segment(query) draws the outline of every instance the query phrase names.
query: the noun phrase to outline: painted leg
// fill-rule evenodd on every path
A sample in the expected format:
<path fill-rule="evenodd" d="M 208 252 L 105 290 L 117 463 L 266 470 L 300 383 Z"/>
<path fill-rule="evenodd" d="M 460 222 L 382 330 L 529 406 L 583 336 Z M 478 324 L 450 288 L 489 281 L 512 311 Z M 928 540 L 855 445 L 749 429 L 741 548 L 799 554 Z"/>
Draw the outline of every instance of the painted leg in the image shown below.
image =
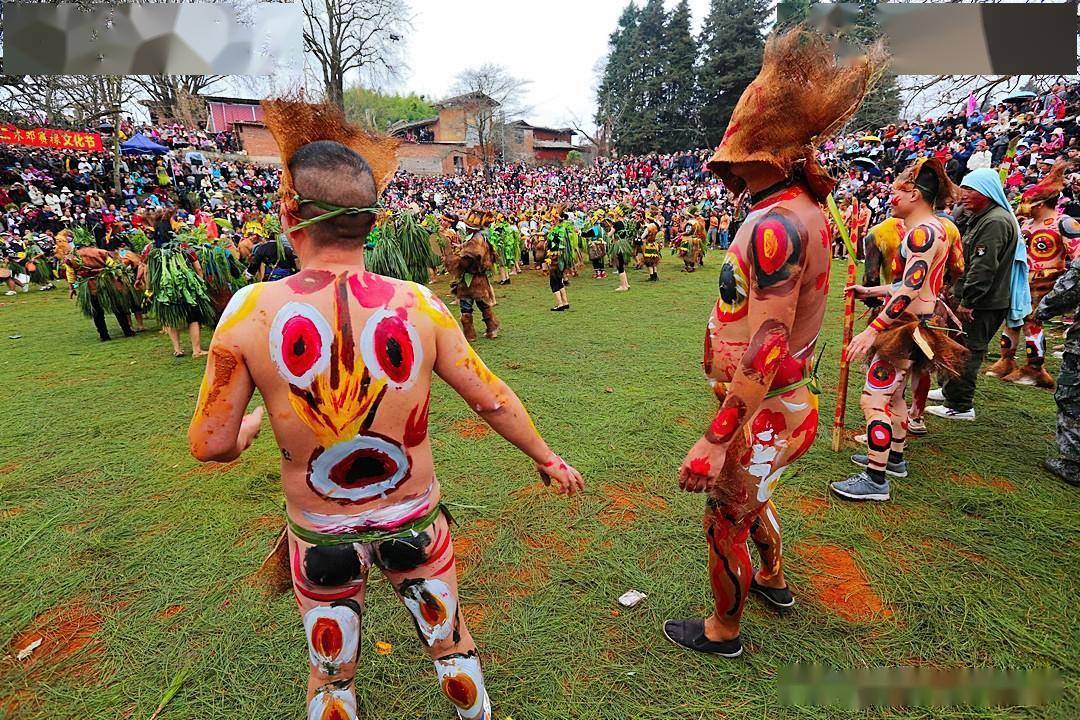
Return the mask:
<path fill-rule="evenodd" d="M 900 369 L 898 373 L 899 377 L 896 388 L 888 404 L 889 415 L 892 428 L 892 440 L 890 448 L 889 461 L 895 463 L 901 463 L 906 449 L 906 443 L 908 427 L 908 406 L 905 398 L 908 378 L 908 371 Z"/>
<path fill-rule="evenodd" d="M 870 365 L 860 402 L 866 420 L 867 438 L 867 467 L 870 471 L 884 473 L 893 443 L 894 433 L 889 403 L 898 387 L 902 387 L 902 372 L 876 354 Z"/>
<path fill-rule="evenodd" d="M 774 504 L 769 499 L 751 523 L 750 535 L 760 557 L 760 567 L 754 578 L 757 583 L 766 587 L 781 588 L 786 586 L 782 568 L 782 542 L 779 516 Z"/>
<path fill-rule="evenodd" d="M 1015 358 L 1020 332 L 1020 328 L 1010 328 L 1006 326 L 1000 338 L 1001 358 L 987 369 L 985 375 L 997 377 L 1012 382 L 1013 374 L 1017 369 Z"/>
<path fill-rule="evenodd" d="M 931 388 L 931 373 L 927 371 L 913 373 L 912 386 L 912 402 L 909 409 L 909 419 L 921 419 L 923 418 L 929 392 Z"/>
<path fill-rule="evenodd" d="M 454 550 L 450 529 L 445 517 L 441 515 L 432 526 L 415 537 L 384 541 L 375 545 L 375 560 L 393 586 L 413 618 L 418 636 L 434 663 L 441 690 L 455 708 L 460 720 L 488 720 L 492 717 L 490 700 L 487 694 L 476 646 L 460 612 Z"/>
<path fill-rule="evenodd" d="M 307 698 L 307 720 L 357 720 L 357 709 L 354 684 L 361 632 L 363 605 L 367 574 L 370 564 L 365 546 L 352 544 L 329 546 L 312 546 L 298 539 L 290 533 L 288 537 L 293 588 L 302 616 L 308 645 L 310 669 Z"/>
<path fill-rule="evenodd" d="M 1055 385 L 1053 377 L 1048 374 L 1044 368 L 1046 349 L 1045 335 L 1041 324 L 1030 319 L 1024 326 L 1027 354 L 1027 365 L 1019 371 L 1019 377 L 1014 381 L 1020 385 L 1035 386 L 1047 389 L 1054 389 Z"/>
<path fill-rule="evenodd" d="M 730 640 L 738 637 L 740 633 L 740 623 L 751 582 L 752 571 L 749 551 L 747 545 L 750 521 L 745 518 L 741 523 L 730 509 L 717 506 L 711 499 L 703 522 L 709 549 L 708 569 L 715 606 L 714 611 L 705 621 L 705 635 L 711 640 Z"/>

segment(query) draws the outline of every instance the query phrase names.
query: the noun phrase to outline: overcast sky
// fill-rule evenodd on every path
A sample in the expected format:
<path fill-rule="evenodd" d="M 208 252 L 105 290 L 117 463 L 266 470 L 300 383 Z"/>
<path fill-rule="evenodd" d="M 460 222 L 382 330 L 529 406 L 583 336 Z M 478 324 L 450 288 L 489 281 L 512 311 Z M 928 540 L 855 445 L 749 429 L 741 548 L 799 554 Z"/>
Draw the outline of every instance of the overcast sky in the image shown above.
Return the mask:
<path fill-rule="evenodd" d="M 505 67 L 513 76 L 530 81 L 524 103 L 533 109 L 525 118 L 534 124 L 568 126 L 574 119 L 591 128 L 595 105 L 596 65 L 606 55 L 608 38 L 628 0 L 546 0 L 537 3 L 514 0 L 411 0 L 414 30 L 409 39 L 407 54 L 408 74 L 395 90 L 416 92 L 438 100 L 446 97 L 459 72 L 491 62 Z M 694 33 L 698 33 L 708 6 L 708 0 L 690 0 Z M 665 0 L 669 10 L 678 0 Z"/>

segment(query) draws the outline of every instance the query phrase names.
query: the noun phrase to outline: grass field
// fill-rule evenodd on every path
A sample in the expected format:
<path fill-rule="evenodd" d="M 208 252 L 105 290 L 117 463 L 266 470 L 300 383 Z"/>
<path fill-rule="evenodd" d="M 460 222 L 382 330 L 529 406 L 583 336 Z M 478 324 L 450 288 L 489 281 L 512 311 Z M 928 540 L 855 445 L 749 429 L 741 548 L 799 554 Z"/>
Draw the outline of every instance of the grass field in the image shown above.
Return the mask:
<path fill-rule="evenodd" d="M 776 499 L 783 522 L 787 574 L 798 599 L 795 610 L 780 618 L 751 598 L 743 627 L 750 651 L 738 662 L 694 656 L 667 644 L 659 630 L 663 618 L 705 614 L 708 604 L 701 498 L 679 493 L 674 471 L 716 407 L 699 369 L 703 325 L 716 293 L 714 254 L 704 272 L 683 276 L 666 257 L 658 285 L 631 273 L 632 292 L 615 294 L 616 279 L 573 281 L 571 313 L 550 313 L 546 281 L 532 273 L 499 290 L 503 337 L 477 343 L 481 357 L 519 392 L 550 444 L 583 472 L 589 485 L 584 496 L 567 500 L 545 493 L 528 461 L 477 421 L 445 385 L 436 385 L 430 418 L 437 468 L 456 519 L 463 609 L 478 641 L 497 718 L 590 718 L 1080 717 L 1077 573 L 1080 568 L 1080 524 L 1075 491 L 1037 469 L 1052 448 L 1053 402 L 1049 393 L 988 380 L 979 386 L 977 423 L 949 425 L 931 418 L 931 435 L 910 447 L 911 478 L 893 482 L 894 502 L 874 507 L 845 505 L 826 495 L 827 483 L 854 471 L 845 454 L 831 453 L 824 423 L 813 451 L 782 481 Z M 199 466 L 186 452 L 186 429 L 204 362 L 171 357 L 167 340 L 153 331 L 102 345 L 62 290 L 0 299 L 0 373 L 4 388 L 0 444 L 0 718 L 148 719 L 175 678 L 186 679 L 160 718 L 277 720 L 302 717 L 307 656 L 298 614 L 290 597 L 267 599 L 246 580 L 261 562 L 281 522 L 276 450 L 269 432 L 234 466 Z M 838 668 L 913 665 L 937 667 L 1058 668 L 1065 677 L 1065 696 L 1049 706 L 1028 710 L 848 710 L 779 708 L 777 671 L 790 662 L 815 662 Z M 375 572 L 368 599 L 358 693 L 362 717 L 380 720 L 452 718 L 407 614 Z M 827 325 L 821 415 L 828 424 L 834 410 L 842 269 L 836 265 Z M 632 587 L 650 594 L 638 609 L 620 610 L 615 598 Z M 854 377 L 848 427 L 862 421 Z M 13 654 L 40 636 L 43 643 L 23 662 Z M 376 640 L 394 645 L 387 656 L 374 652 Z"/>

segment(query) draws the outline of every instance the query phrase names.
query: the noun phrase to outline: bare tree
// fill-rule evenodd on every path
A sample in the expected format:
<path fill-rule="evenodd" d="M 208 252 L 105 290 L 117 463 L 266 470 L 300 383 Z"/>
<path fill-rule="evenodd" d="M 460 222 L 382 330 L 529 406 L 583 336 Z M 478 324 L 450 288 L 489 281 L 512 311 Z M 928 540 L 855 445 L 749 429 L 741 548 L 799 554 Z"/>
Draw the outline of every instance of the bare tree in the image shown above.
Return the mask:
<path fill-rule="evenodd" d="M 996 76 L 962 75 L 938 75 L 934 76 L 901 76 L 901 87 L 906 99 L 904 107 L 905 111 L 918 110 L 924 113 L 931 113 L 948 108 L 955 108 L 965 102 L 969 96 L 974 96 L 982 107 L 994 96 L 1025 89 L 1040 93 L 1049 89 L 1056 83 L 1068 82 L 1069 78 L 1059 75 L 1018 75 Z"/>
<path fill-rule="evenodd" d="M 528 112 L 530 108 L 523 103 L 524 93 L 530 82 L 513 76 L 503 67 L 489 63 L 478 68 L 466 70 L 459 74 L 454 87 L 455 91 L 464 96 L 467 145 L 471 142 L 486 172 L 490 174 L 492 162 L 497 155 L 502 155 L 506 124 Z"/>
<path fill-rule="evenodd" d="M 409 27 L 407 0 L 301 0 L 306 21 L 303 36 L 306 50 L 318 60 L 328 100 L 344 110 L 344 91 L 347 75 L 368 73 L 370 77 L 380 75 L 393 77 L 399 74 L 402 64 L 398 51 Z"/>
<path fill-rule="evenodd" d="M 83 126 L 91 126 L 108 117 L 112 128 L 111 147 L 113 158 L 113 186 L 115 194 L 119 196 L 121 192 L 121 176 L 120 171 L 121 155 L 119 135 L 120 129 L 121 110 L 124 105 L 134 102 L 139 88 L 130 76 L 81 76 L 81 82 L 71 88 L 72 104 L 76 122 Z"/>
<path fill-rule="evenodd" d="M 192 110 L 195 106 L 190 100 L 207 91 L 212 91 L 227 77 L 222 75 L 157 75 L 153 76 L 133 76 L 135 84 L 146 94 L 148 100 L 155 104 L 167 117 L 179 120 L 192 127 L 199 125 L 198 118 L 192 116 Z"/>

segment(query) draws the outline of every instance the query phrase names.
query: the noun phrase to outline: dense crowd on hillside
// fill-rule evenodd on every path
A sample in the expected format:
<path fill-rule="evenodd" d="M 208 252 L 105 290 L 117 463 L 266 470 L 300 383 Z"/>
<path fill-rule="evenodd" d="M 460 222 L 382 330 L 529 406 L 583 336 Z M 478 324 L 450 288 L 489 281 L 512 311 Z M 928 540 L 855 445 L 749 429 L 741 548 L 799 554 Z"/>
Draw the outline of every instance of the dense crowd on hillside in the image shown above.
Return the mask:
<path fill-rule="evenodd" d="M 121 168 L 122 190 L 118 197 L 113 191 L 111 154 L 10 146 L 0 147 L 0 238 L 19 247 L 30 240 L 47 249 L 58 230 L 85 225 L 103 245 L 143 224 L 150 211 L 175 208 L 173 226 L 191 222 L 199 208 L 238 233 L 248 219 L 271 211 L 280 169 L 241 161 L 212 159 L 191 150 L 233 150 L 235 140 L 230 134 L 212 135 L 174 125 L 153 127 L 125 121 L 120 125 L 123 138 L 139 132 L 173 149 L 166 156 L 123 156 Z M 941 158 L 955 181 L 968 171 L 983 167 L 1004 167 L 1005 186 L 1013 197 L 1047 171 L 1057 157 L 1080 158 L 1077 86 L 1059 86 L 1026 102 L 949 111 L 936 119 L 895 123 L 874 134 L 850 134 L 831 141 L 822 148 L 822 158 L 840 180 L 835 194 L 845 209 L 855 197 L 868 212 L 864 222 L 871 225 L 886 216 L 889 185 L 896 174 L 917 157 L 932 155 Z M 739 221 L 735 197 L 704 167 L 711 150 L 699 149 L 674 154 L 603 158 L 584 166 L 495 165 L 487 175 L 481 170 L 450 176 L 419 176 L 400 171 L 383 198 L 389 208 L 460 214 L 475 206 L 511 215 L 557 207 L 588 213 L 599 207 L 656 208 L 664 222 L 668 240 L 684 208 L 700 207 L 710 226 L 710 240 L 723 244 L 730 223 Z M 1071 174 L 1064 193 L 1065 211 L 1080 216 L 1080 175 Z"/>

